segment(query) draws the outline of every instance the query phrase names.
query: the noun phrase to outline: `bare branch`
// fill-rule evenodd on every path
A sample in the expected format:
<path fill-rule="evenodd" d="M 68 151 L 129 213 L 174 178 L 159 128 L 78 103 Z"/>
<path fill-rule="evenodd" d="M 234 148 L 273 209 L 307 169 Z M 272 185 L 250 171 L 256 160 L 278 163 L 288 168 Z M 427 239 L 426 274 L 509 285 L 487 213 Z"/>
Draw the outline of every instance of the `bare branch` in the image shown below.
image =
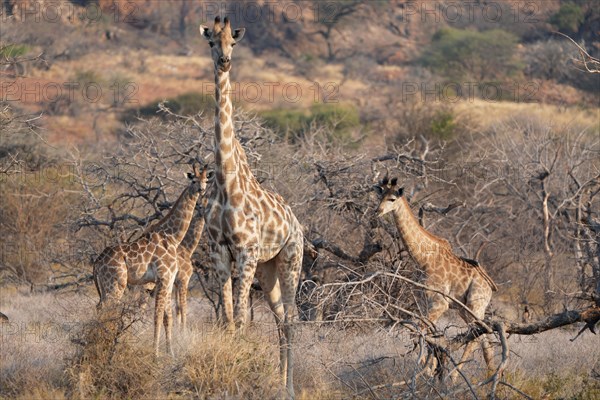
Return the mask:
<path fill-rule="evenodd" d="M 573 61 L 583 66 L 587 72 L 592 73 L 600 73 L 600 59 L 593 57 L 581 46 L 568 36 L 560 32 L 555 31 L 554 33 L 558 34 L 566 38 L 574 44 L 578 48 L 581 58 L 582 59 L 573 59 Z"/>

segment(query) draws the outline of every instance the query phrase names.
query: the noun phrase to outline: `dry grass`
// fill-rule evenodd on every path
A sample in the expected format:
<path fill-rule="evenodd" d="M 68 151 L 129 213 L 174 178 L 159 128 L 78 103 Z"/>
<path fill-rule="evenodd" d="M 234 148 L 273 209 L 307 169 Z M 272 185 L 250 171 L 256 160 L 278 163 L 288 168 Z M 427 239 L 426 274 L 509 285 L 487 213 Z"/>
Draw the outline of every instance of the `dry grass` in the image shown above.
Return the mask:
<path fill-rule="evenodd" d="M 455 111 L 459 114 L 467 114 L 485 131 L 499 122 L 517 116 L 523 116 L 534 117 L 540 120 L 550 122 L 553 126 L 560 127 L 574 127 L 591 130 L 589 132 L 594 132 L 600 129 L 599 117 L 600 109 L 596 108 L 583 109 L 572 107 L 562 107 L 550 104 L 530 103 L 520 103 L 489 101 L 485 101 L 477 99 L 472 99 L 474 100 L 458 102 L 455 107 Z"/>
<path fill-rule="evenodd" d="M 90 398 L 101 399 L 131 398 L 270 399 L 280 396 L 276 329 L 262 302 L 256 302 L 256 320 L 243 335 L 229 336 L 210 322 L 205 302 L 198 298 L 191 298 L 190 311 L 191 328 L 188 333 L 175 332 L 175 358 L 171 359 L 162 353 L 156 364 L 152 352 L 151 307 L 141 314 L 143 321 L 125 312 L 123 320 L 133 322 L 132 326 L 111 331 L 94 320 L 95 297 L 82 294 L 28 294 L 3 291 L 0 300 L 1 309 L 11 318 L 11 323 L 2 327 L 0 358 L 0 397 L 30 399 Z M 342 328 L 339 324 L 305 324 L 298 324 L 296 339 L 295 389 L 298 399 L 374 398 L 368 387 L 398 382 L 410 377 L 414 371 L 416 358 L 409 336 L 402 330 L 389 331 L 368 325 Z M 567 340 L 575 335 L 574 330 L 556 330 L 548 333 L 527 337 L 511 337 L 510 342 L 512 352 L 505 380 L 535 398 L 594 398 L 600 391 L 599 383 L 592 373 L 599 368 L 600 351 L 596 337 L 586 334 L 573 343 Z M 475 382 L 484 377 L 484 367 L 481 354 L 476 354 L 475 361 L 468 364 L 464 371 Z M 441 388 L 434 382 L 422 382 L 412 394 L 425 399 Z M 374 393 L 381 397 L 396 397 L 410 394 L 408 387 L 380 389 Z M 502 387 L 501 398 L 518 398 L 514 391 Z M 467 396 L 465 391 L 455 397 Z M 480 392 L 484 398 L 487 388 Z"/>
<path fill-rule="evenodd" d="M 514 353 L 511 357 L 511 363 L 507 373 L 506 380 L 534 398 L 592 399 L 600 397 L 600 382 L 598 374 L 600 367 L 600 348 L 597 337 L 590 335 L 585 335 L 572 342 L 568 340 L 576 336 L 577 329 L 560 329 L 542 334 L 526 337 L 512 337 L 510 341 L 511 348 Z"/>
<path fill-rule="evenodd" d="M 69 339 L 72 332 L 78 327 L 79 321 L 85 321 L 85 311 L 82 306 L 87 306 L 85 297 L 78 295 L 55 296 L 47 294 L 31 295 L 16 291 L 3 289 L 0 304 L 3 311 L 10 319 L 10 323 L 1 326 L 0 373 L 0 397 L 31 399 L 31 398 L 60 398 L 65 392 L 66 381 L 63 372 L 65 359 L 72 356 L 74 349 Z M 75 301 L 81 308 L 74 307 Z"/>
<path fill-rule="evenodd" d="M 172 368 L 174 380 L 170 383 L 171 390 L 186 396 L 190 395 L 196 398 L 225 398 L 229 397 L 251 399 L 277 398 L 279 385 L 279 374 L 278 363 L 275 346 L 264 344 L 265 338 L 261 331 L 250 330 L 242 335 L 229 335 L 219 328 L 206 326 L 204 330 L 187 335 L 177 358 Z"/>

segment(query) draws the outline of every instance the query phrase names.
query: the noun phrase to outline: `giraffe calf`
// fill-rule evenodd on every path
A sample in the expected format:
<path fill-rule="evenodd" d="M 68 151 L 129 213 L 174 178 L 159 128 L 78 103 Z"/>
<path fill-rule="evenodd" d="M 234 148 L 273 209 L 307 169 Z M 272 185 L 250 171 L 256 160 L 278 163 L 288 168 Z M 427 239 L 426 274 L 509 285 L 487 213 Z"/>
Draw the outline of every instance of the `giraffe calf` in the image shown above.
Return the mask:
<path fill-rule="evenodd" d="M 464 308 L 458 307 L 460 316 L 467 324 L 472 323 L 475 318 L 482 320 L 492 297 L 492 292 L 497 290 L 497 286 L 480 265 L 475 261 L 462 258 L 454 254 L 449 242 L 430 233 L 421 226 L 412 211 L 404 195 L 403 188 L 397 188 L 397 178 L 390 181 L 386 178 L 375 188 L 382 198 L 377 210 L 378 216 L 391 212 L 401 237 L 410 255 L 425 274 L 425 285 L 442 293 L 430 291 L 426 292 L 427 304 L 427 319 L 434 324 L 447 311 L 450 306 L 457 306 L 450 302 L 448 296 L 452 296 L 464 304 L 472 313 L 467 312 Z M 468 343 L 457 367 L 450 375 L 454 381 L 458 376 L 460 369 L 474 350 L 477 344 L 476 340 Z M 493 358 L 492 351 L 485 337 L 480 338 L 486 364 L 490 371 Z"/>
<path fill-rule="evenodd" d="M 167 215 L 135 241 L 106 248 L 94 262 L 93 269 L 94 282 L 101 298 L 97 309 L 102 310 L 104 304 L 108 302 L 112 303 L 121 299 L 127 285 L 142 285 L 152 282 L 156 282 L 156 293 L 154 323 L 154 352 L 158 356 L 158 344 L 162 320 L 165 326 L 167 352 L 172 355 L 171 341 L 172 317 L 170 310 L 171 293 L 178 270 L 178 258 L 177 249 L 183 240 L 188 230 L 200 192 L 205 187 L 206 179 L 206 167 L 201 172 L 194 163 L 194 174 L 187 174 L 191 181 L 179 197 Z"/>

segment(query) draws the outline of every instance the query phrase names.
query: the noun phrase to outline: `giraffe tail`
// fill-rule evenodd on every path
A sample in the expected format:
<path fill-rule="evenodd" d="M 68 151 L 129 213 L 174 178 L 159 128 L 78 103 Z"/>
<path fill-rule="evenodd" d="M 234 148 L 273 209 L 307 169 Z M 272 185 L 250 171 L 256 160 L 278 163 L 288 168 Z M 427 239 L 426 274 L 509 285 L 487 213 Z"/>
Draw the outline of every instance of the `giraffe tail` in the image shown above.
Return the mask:
<path fill-rule="evenodd" d="M 493 280 L 487 273 L 483 268 L 482 266 L 478 264 L 475 268 L 481 275 L 490 286 L 493 292 L 499 291 L 497 286 Z"/>
<path fill-rule="evenodd" d="M 497 286 L 493 280 L 487 273 L 478 261 L 476 260 L 471 259 L 463 257 L 460 257 L 463 261 L 467 263 L 478 271 L 478 272 L 490 286 L 492 290 L 493 291 L 497 291 L 498 287 Z"/>
<path fill-rule="evenodd" d="M 103 298 L 101 289 L 98 277 L 96 262 L 93 265 L 93 281 L 99 296 L 99 302 L 96 307 L 99 310 L 101 307 Z"/>

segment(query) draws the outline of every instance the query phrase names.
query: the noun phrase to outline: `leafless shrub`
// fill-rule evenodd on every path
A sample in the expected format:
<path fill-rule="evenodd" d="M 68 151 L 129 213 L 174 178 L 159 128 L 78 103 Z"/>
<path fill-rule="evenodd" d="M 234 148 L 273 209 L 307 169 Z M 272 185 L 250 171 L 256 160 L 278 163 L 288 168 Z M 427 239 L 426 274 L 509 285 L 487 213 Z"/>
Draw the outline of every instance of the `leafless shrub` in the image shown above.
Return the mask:
<path fill-rule="evenodd" d="M 74 201 L 78 197 L 68 190 L 74 189 L 70 177 L 70 171 L 59 159 L 60 155 L 58 150 L 47 145 L 36 125 L 39 116 L 18 115 L 6 105 L 0 112 L 0 179 L 2 183 L 0 191 L 0 227 L 5 235 L 1 246 L 0 269 L 3 280 L 32 286 L 49 283 L 48 278 L 66 262 L 70 253 L 65 244 L 68 233 L 68 220 L 71 214 L 65 203 Z"/>
<path fill-rule="evenodd" d="M 24 170 L 30 170 L 40 168 L 42 164 L 48 160 L 48 155 L 44 146 L 44 141 L 40 134 L 36 122 L 40 119 L 39 115 L 32 115 L 20 114 L 7 105 L 0 105 L 0 175 L 5 175 L 19 173 Z"/>
<path fill-rule="evenodd" d="M 387 169 L 400 168 L 426 186 L 441 150 L 432 148 L 427 141 L 411 142 L 382 156 L 347 157 L 343 155 L 338 144 L 331 142 L 324 148 L 317 138 L 320 128 L 313 128 L 312 133 L 295 145 L 281 142 L 255 119 L 239 113 L 236 118 L 237 130 L 255 174 L 264 185 L 282 194 L 291 204 L 306 227 L 309 244 L 321 252 L 331 253 L 331 256 L 322 256 L 305 271 L 305 279 L 309 281 L 319 280 L 322 284 L 326 268 L 335 271 L 333 282 L 350 282 L 359 280 L 366 274 L 382 268 L 397 268 L 398 256 L 371 259 L 386 247 L 386 255 L 390 256 L 389 246 L 396 247 L 387 234 L 397 235 L 389 225 L 386 229 L 385 247 L 381 237 L 373 231 L 380 225 L 372 216 L 371 184 Z M 76 227 L 101 235 L 107 241 L 127 240 L 135 229 L 142 229 L 163 214 L 170 207 L 177 192 L 171 188 L 179 184 L 176 175 L 183 165 L 194 159 L 211 160 L 212 133 L 207 126 L 211 122 L 201 116 L 183 117 L 173 116 L 172 122 L 153 120 L 130 127 L 128 135 L 120 150 L 93 164 L 85 171 L 85 163 L 79 163 L 81 183 L 88 197 Z M 298 300 L 303 304 L 312 304 L 318 298 L 329 319 L 343 316 L 361 318 L 381 318 L 381 308 L 361 300 L 361 294 L 367 294 L 375 300 L 384 289 L 376 288 L 322 287 L 317 291 L 302 289 L 307 298 Z M 219 307 L 218 289 L 207 267 L 198 275 L 204 291 L 215 307 Z M 400 299 L 402 290 L 389 282 L 377 282 Z M 101 249 L 97 241 L 87 244 L 90 257 Z M 201 240 L 199 264 L 204 267 L 208 265 Z M 359 250 L 356 255 L 347 250 L 355 246 Z M 335 243 L 344 243 L 343 249 Z M 302 207 L 310 202 L 311 208 Z"/>
<path fill-rule="evenodd" d="M 594 66 L 600 63 L 593 64 L 595 59 L 585 53 L 581 53 L 581 48 L 579 49 L 572 43 L 562 40 L 547 39 L 549 40 L 536 42 L 526 47 L 524 51 L 524 62 L 526 65 L 525 73 L 530 77 L 556 81 L 560 83 L 565 83 L 584 90 L 593 91 L 598 90 L 598 80 L 596 75 L 587 73 L 588 72 L 594 72 Z"/>
<path fill-rule="evenodd" d="M 483 140 L 473 143 L 478 150 L 469 149 L 470 177 L 474 185 L 465 185 L 463 189 L 472 191 L 479 202 L 471 209 L 472 215 L 464 220 L 469 224 L 468 231 L 477 234 L 471 229 L 483 229 L 481 233 L 491 245 L 483 254 L 495 253 L 495 263 L 530 281 L 520 287 L 525 291 L 543 290 L 544 296 L 535 300 L 552 309 L 556 301 L 577 303 L 577 299 L 590 298 L 593 292 L 576 281 L 586 281 L 594 275 L 591 268 L 582 273 L 583 265 L 596 264 L 595 258 L 586 258 L 580 249 L 583 244 L 581 219 L 585 215 L 596 216 L 599 210 L 600 170 L 598 159 L 599 143 L 595 134 L 575 126 L 562 128 L 519 115 L 488 132 Z M 527 301 L 528 294 L 523 291 L 521 301 Z"/>
<path fill-rule="evenodd" d="M 524 55 L 524 61 L 527 66 L 525 72 L 527 75 L 544 79 L 553 79 L 559 81 L 565 80 L 573 71 L 569 58 L 577 54 L 566 43 L 548 39 L 550 40 L 536 42 L 528 47 Z"/>
<path fill-rule="evenodd" d="M 106 309 L 100 314 L 98 319 L 85 324 L 72 341 L 80 346 L 77 352 L 69 361 L 67 367 L 68 385 L 71 397 L 84 398 L 100 396 L 104 398 L 146 398 L 155 396 L 159 393 L 160 387 L 158 366 L 155 362 L 151 346 L 135 346 L 140 339 L 135 335 L 134 325 L 140 322 L 140 316 L 139 309 L 142 304 L 138 301 L 130 300 Z"/>
<path fill-rule="evenodd" d="M 568 39 L 577 49 L 579 56 L 572 59 L 572 61 L 578 64 L 582 67 L 584 71 L 591 74 L 600 73 L 600 60 L 597 58 L 590 55 L 582 46 L 578 44 L 572 39 L 568 36 L 562 33 L 558 32 L 557 33 Z"/>

